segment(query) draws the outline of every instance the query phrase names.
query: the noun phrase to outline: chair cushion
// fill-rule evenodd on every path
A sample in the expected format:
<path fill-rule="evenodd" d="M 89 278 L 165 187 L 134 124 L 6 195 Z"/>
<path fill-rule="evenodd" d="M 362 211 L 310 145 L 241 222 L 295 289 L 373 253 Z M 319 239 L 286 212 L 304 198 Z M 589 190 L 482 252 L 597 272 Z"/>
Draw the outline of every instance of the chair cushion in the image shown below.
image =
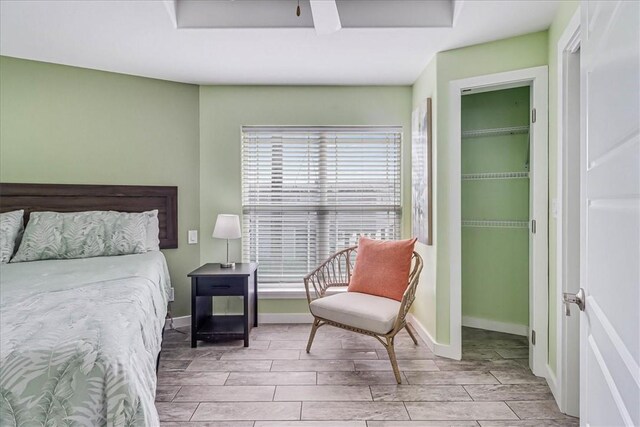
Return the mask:
<path fill-rule="evenodd" d="M 310 310 L 313 315 L 329 320 L 357 328 L 363 329 L 381 334 L 386 334 L 392 329 L 400 307 L 400 302 L 387 298 L 356 292 L 345 292 L 317 299 L 311 302 L 310 306 Z"/>
<path fill-rule="evenodd" d="M 348 288 L 348 292 L 359 292 L 394 299 L 400 302 L 407 287 L 410 273 L 412 256 L 416 239 L 393 241 L 385 241 L 373 240 L 360 237 L 354 269 Z"/>

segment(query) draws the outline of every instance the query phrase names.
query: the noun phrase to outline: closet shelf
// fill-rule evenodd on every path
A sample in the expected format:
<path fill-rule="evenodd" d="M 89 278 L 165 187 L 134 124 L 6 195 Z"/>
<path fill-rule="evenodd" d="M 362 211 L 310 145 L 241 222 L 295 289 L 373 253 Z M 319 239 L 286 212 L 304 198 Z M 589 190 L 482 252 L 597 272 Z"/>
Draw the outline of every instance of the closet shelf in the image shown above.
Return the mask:
<path fill-rule="evenodd" d="M 462 180 L 490 180 L 513 179 L 529 179 L 529 172 L 497 172 L 495 173 L 484 173 L 462 174 Z"/>
<path fill-rule="evenodd" d="M 485 228 L 519 228 L 528 229 L 529 225 L 529 221 L 503 221 L 499 220 L 495 221 L 487 220 L 462 220 L 462 227 Z"/>
<path fill-rule="evenodd" d="M 470 130 L 462 131 L 462 138 L 488 137 L 491 136 L 514 135 L 519 134 L 527 134 L 529 131 L 529 126 L 527 125 L 525 126 L 508 127 L 500 128 L 478 129 L 474 130 Z"/>

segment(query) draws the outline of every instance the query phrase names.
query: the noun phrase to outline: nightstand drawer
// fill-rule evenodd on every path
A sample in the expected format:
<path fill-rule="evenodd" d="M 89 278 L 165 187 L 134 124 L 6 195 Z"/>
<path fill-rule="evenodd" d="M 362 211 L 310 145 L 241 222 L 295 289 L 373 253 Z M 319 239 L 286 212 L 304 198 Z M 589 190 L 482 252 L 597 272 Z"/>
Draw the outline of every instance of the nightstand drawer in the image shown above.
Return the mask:
<path fill-rule="evenodd" d="M 244 295 L 245 278 L 237 277 L 218 278 L 216 277 L 198 277 L 196 285 L 196 294 L 199 296 L 229 296 Z"/>

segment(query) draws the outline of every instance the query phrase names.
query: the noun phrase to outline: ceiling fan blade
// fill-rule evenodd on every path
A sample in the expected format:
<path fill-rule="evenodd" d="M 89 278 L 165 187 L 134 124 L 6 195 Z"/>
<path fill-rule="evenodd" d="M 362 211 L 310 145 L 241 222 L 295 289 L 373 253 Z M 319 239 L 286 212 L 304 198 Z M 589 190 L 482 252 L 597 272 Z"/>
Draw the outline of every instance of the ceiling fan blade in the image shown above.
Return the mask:
<path fill-rule="evenodd" d="M 336 2 L 335 0 L 310 0 L 311 9 L 315 28 L 318 35 L 327 35 L 338 31 L 342 28 Z"/>

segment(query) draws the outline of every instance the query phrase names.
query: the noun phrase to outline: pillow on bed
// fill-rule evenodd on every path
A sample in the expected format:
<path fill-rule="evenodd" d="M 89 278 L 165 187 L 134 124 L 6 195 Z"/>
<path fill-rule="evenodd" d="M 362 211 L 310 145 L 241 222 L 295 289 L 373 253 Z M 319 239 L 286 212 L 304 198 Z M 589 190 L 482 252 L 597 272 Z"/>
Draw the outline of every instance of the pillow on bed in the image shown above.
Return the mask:
<path fill-rule="evenodd" d="M 145 213 L 126 213 L 111 211 L 91 211 L 71 213 L 45 212 L 32 212 L 21 243 L 17 253 L 11 262 L 19 262 L 49 259 L 61 259 L 82 258 L 143 253 L 147 251 L 147 225 L 149 221 L 149 215 Z"/>
<path fill-rule="evenodd" d="M 17 210 L 0 214 L 0 263 L 8 263 L 14 253 L 18 239 L 23 229 L 23 220 L 24 210 Z"/>
<path fill-rule="evenodd" d="M 147 215 L 146 240 L 146 251 L 158 251 L 160 250 L 159 246 L 160 242 L 159 237 L 159 229 L 158 210 L 144 212 L 144 214 Z"/>

